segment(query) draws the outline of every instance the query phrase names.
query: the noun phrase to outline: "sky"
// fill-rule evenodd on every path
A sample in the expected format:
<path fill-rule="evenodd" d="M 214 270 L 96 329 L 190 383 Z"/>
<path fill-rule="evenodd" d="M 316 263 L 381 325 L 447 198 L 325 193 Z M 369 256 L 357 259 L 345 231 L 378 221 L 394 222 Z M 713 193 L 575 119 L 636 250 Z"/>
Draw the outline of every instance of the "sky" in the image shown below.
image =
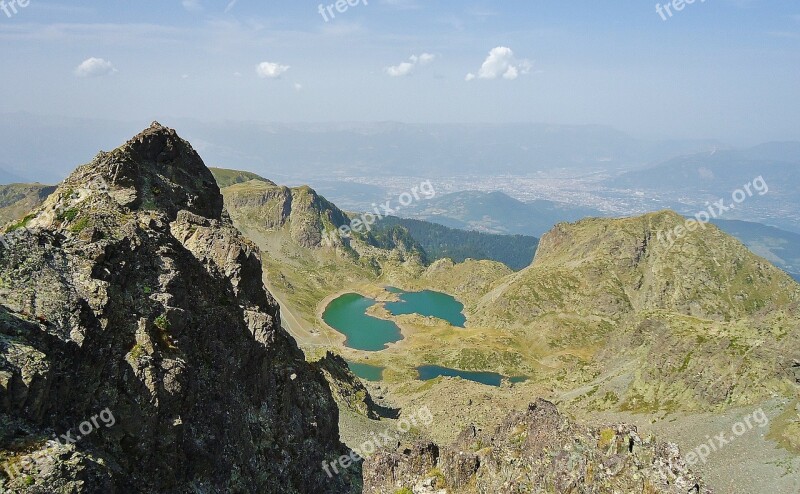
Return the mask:
<path fill-rule="evenodd" d="M 354 0 L 340 13 L 333 1 L 195 0 L 91 0 L 67 3 L 50 0 L 28 0 L 27 5 L 0 3 L 0 65 L 4 82 L 0 113 L 26 112 L 39 115 L 126 120 L 192 118 L 204 121 L 479 123 L 531 122 L 561 124 L 603 124 L 645 138 L 712 138 L 744 143 L 800 139 L 800 3 L 781 0 L 698 0 L 659 14 L 653 1 L 527 0 L 490 1 Z"/>

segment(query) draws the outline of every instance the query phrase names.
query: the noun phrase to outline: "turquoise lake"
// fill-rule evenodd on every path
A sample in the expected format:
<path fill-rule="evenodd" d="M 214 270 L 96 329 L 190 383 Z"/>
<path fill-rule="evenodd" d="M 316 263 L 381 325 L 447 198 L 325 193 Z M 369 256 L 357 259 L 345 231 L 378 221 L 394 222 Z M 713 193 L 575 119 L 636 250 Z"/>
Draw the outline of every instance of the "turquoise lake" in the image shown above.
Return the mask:
<path fill-rule="evenodd" d="M 353 374 L 365 380 L 374 382 L 381 381 L 384 367 L 370 365 L 366 364 L 351 362 L 348 361 L 348 366 Z"/>
<path fill-rule="evenodd" d="M 345 345 L 354 349 L 366 351 L 379 351 L 385 349 L 387 345 L 403 339 L 400 328 L 393 322 L 366 315 L 366 311 L 377 303 L 375 300 L 355 293 L 348 293 L 337 298 L 328 304 L 323 314 L 323 319 L 328 325 L 346 336 Z M 457 327 L 464 327 L 466 319 L 463 313 L 464 306 L 450 295 L 434 291 L 406 292 L 389 286 L 386 290 L 398 295 L 401 301 L 385 303 L 386 309 L 393 315 L 415 314 L 440 318 Z"/>
<path fill-rule="evenodd" d="M 443 293 L 428 290 L 419 292 L 404 292 L 389 286 L 390 291 L 398 294 L 401 300 L 397 302 L 389 302 L 385 304 L 386 309 L 394 315 L 416 314 L 435 317 L 448 321 L 452 325 L 458 327 L 464 327 L 467 318 L 463 315 L 464 306 L 453 297 Z"/>
<path fill-rule="evenodd" d="M 366 310 L 377 303 L 374 300 L 355 293 L 350 293 L 341 296 L 332 301 L 326 308 L 323 314 L 323 320 L 330 326 L 346 336 L 345 345 L 351 348 L 367 351 L 379 351 L 385 349 L 387 344 L 399 341 L 403 338 L 399 328 L 394 322 L 376 318 L 366 314 Z"/>

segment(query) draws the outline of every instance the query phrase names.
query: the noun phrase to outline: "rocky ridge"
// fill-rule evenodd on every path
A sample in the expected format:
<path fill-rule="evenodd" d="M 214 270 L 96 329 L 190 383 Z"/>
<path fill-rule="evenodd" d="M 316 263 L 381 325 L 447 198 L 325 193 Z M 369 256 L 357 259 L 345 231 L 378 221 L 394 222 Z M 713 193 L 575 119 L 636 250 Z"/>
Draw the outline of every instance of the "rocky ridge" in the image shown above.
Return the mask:
<path fill-rule="evenodd" d="M 675 445 L 655 442 L 652 438 L 641 438 L 635 427 L 623 424 L 601 428 L 591 428 L 574 424 L 559 413 L 552 403 L 540 399 L 530 405 L 526 411 L 513 413 L 494 431 L 484 431 L 472 426 L 463 431 L 451 446 L 419 442 L 373 456 L 364 464 L 364 492 L 368 494 L 411 492 L 415 494 L 478 493 L 499 493 L 508 494 L 566 492 L 595 493 L 632 492 L 674 494 L 711 493 L 702 480 L 690 471 Z"/>
<path fill-rule="evenodd" d="M 6 236 L 7 246 L 0 249 L 0 462 L 23 466 L 12 478 L 0 478 L 0 487 L 16 492 L 196 492 L 349 493 L 353 480 L 345 475 L 329 480 L 320 467 L 322 461 L 345 452 L 338 439 L 338 411 L 323 376 L 306 363 L 295 342 L 281 329 L 278 305 L 263 287 L 260 251 L 234 228 L 223 207 L 223 199 L 213 177 L 195 151 L 173 131 L 156 123 L 111 153 L 102 153 L 68 177 L 21 228 Z M 113 427 L 100 428 L 71 445 L 47 443 L 55 435 L 70 430 L 103 408 L 112 411 L 116 420 Z"/>

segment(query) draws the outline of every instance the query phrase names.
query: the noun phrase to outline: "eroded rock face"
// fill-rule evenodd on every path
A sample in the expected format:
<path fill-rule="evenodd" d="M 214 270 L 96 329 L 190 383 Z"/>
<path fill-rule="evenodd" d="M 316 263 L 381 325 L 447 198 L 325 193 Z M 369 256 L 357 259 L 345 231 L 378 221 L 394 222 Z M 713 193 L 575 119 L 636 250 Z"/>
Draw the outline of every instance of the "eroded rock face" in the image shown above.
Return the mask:
<path fill-rule="evenodd" d="M 368 418 L 376 420 L 380 418 L 379 408 L 374 402 L 369 392 L 362 382 L 351 372 L 346 361 L 340 356 L 329 351 L 323 358 L 314 363 L 314 367 L 320 370 L 326 378 L 334 398 L 341 406 L 353 411 Z"/>
<path fill-rule="evenodd" d="M 225 204 L 237 220 L 269 230 L 276 230 L 287 226 L 292 239 L 304 248 L 319 248 L 323 242 L 323 234 L 326 230 L 335 229 L 351 222 L 346 214 L 307 186 L 290 188 L 261 181 L 251 181 L 226 188 L 225 197 Z"/>
<path fill-rule="evenodd" d="M 523 412 L 512 413 L 495 431 L 483 432 L 473 427 L 467 428 L 450 447 L 441 447 L 428 443 L 418 444 L 391 452 L 379 453 L 364 462 L 364 492 L 371 494 L 395 492 L 406 487 L 416 494 L 451 493 L 500 493 L 504 494 L 558 492 L 606 493 L 615 492 L 674 493 L 710 493 L 699 478 L 689 471 L 676 446 L 640 438 L 634 426 L 622 425 L 597 429 L 575 425 L 560 414 L 552 403 L 540 399 Z"/>
<path fill-rule="evenodd" d="M 39 492 L 175 492 L 350 493 L 352 480 L 343 475 L 329 480 L 320 467 L 322 461 L 346 453 L 338 438 L 338 411 L 323 376 L 306 363 L 294 341 L 280 328 L 279 308 L 263 286 L 259 250 L 236 231 L 223 209 L 222 198 L 212 176 L 195 151 L 172 130 L 155 124 L 112 153 L 101 153 L 92 163 L 80 167 L 43 203 L 27 226 L 6 237 L 8 248 L 0 249 L 0 463 L 24 466 L 0 478 L 0 490 Z M 104 408 L 114 413 L 114 426 L 101 425 L 74 444 L 46 444 L 56 435 L 71 430 Z M 36 463 L 22 461 L 34 454 Z"/>

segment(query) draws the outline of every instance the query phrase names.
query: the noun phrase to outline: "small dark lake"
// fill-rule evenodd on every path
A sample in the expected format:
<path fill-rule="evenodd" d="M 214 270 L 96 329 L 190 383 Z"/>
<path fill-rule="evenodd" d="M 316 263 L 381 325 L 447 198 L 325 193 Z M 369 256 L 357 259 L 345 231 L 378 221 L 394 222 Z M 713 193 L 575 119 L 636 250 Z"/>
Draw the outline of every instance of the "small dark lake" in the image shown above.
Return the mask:
<path fill-rule="evenodd" d="M 419 375 L 419 379 L 425 381 L 434 379 L 441 376 L 448 377 L 458 377 L 490 386 L 499 387 L 505 377 L 499 373 L 491 372 L 465 371 L 433 365 L 416 367 Z M 508 378 L 512 384 L 526 381 L 528 377 L 522 376 Z"/>

